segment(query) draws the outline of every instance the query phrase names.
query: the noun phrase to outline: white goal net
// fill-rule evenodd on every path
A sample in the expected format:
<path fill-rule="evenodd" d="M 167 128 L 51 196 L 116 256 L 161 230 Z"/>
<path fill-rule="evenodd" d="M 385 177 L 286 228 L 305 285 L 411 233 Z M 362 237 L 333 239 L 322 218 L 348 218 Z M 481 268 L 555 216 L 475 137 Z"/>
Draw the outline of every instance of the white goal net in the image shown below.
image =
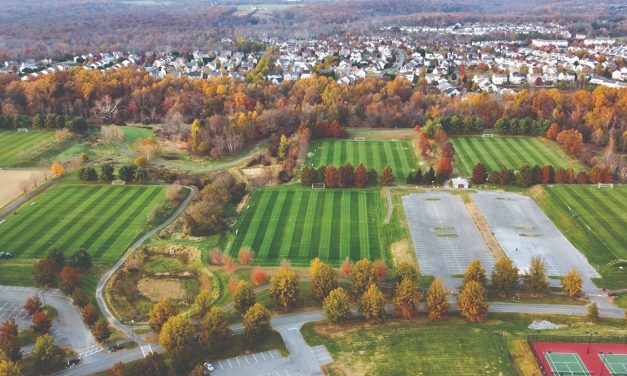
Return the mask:
<path fill-rule="evenodd" d="M 312 185 L 312 189 L 325 189 L 325 184 L 323 183 L 313 183 Z"/>
<path fill-rule="evenodd" d="M 354 141 L 365 141 L 365 137 L 354 137 Z"/>
<path fill-rule="evenodd" d="M 486 133 L 488 134 L 482 134 L 482 137 L 485 138 L 493 138 L 494 136 L 494 134 L 490 133 Z"/>
<path fill-rule="evenodd" d="M 612 183 L 598 183 L 598 188 L 614 188 L 614 184 Z"/>

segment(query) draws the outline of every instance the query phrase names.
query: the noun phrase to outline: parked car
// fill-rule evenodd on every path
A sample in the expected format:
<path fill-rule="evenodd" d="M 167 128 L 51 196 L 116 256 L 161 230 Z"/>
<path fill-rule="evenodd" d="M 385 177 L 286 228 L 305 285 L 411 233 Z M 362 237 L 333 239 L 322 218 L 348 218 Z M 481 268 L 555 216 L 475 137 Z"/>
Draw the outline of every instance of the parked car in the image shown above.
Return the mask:
<path fill-rule="evenodd" d="M 214 371 L 214 366 L 210 363 L 206 362 L 205 364 L 204 362 L 204 367 L 207 372 L 209 373 Z"/>

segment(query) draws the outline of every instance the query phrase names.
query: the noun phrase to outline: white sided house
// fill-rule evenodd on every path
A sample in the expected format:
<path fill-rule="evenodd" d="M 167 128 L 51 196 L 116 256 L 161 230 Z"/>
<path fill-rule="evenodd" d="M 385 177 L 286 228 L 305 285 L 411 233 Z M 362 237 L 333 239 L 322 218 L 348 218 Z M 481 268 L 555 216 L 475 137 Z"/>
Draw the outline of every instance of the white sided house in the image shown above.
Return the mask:
<path fill-rule="evenodd" d="M 467 179 L 459 177 L 455 178 L 452 178 L 451 180 L 451 184 L 454 189 L 467 189 L 469 186 L 469 182 Z"/>

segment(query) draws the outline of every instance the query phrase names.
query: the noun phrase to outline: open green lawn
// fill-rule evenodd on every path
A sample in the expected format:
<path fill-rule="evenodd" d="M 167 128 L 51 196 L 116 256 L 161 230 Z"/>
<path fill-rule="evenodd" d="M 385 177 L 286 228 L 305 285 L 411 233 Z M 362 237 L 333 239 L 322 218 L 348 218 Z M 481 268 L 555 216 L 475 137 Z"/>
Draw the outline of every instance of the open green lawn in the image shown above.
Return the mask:
<path fill-rule="evenodd" d="M 301 330 L 309 345 L 325 345 L 335 360 L 327 367 L 330 375 L 423 375 L 427 376 L 452 375 L 500 375 L 504 376 L 529 375 L 541 375 L 526 340 L 527 336 L 535 332 L 527 327 L 532 320 L 540 318 L 567 325 L 562 329 L 551 331 L 545 335 L 582 335 L 587 330 L 593 330 L 600 335 L 620 336 L 625 334 L 624 323 L 620 320 L 588 323 L 582 318 L 536 316 L 505 314 L 494 314 L 487 322 L 479 324 L 468 323 L 456 317 L 444 322 L 430 322 L 423 319 L 411 321 L 389 322 L 384 325 L 367 325 L 360 322 L 337 325 L 322 323 L 306 324 Z"/>
<path fill-rule="evenodd" d="M 155 137 L 153 132 L 151 129 L 132 126 L 125 126 L 121 128 L 124 134 L 124 141 L 131 145 L 139 138 L 144 139 L 150 137 L 154 139 Z"/>
<path fill-rule="evenodd" d="M 489 172 L 505 167 L 516 170 L 525 164 L 532 166 L 536 165 L 540 166 L 551 165 L 555 168 L 559 167 L 566 168 L 573 167 L 576 172 L 585 168 L 582 164 L 562 151 L 557 144 L 543 139 L 530 137 L 496 137 L 492 138 L 472 137 L 451 137 L 455 150 L 455 165 L 458 173 L 463 176 L 470 176 L 475 165 L 481 162 L 486 165 Z"/>
<path fill-rule="evenodd" d="M 26 159 L 32 158 L 33 154 L 38 154 L 47 146 L 53 143 L 55 138 L 55 133 L 51 131 L 33 131 L 21 133 L 14 131 L 0 131 L 0 167 L 8 167 L 16 165 Z"/>
<path fill-rule="evenodd" d="M 235 239 L 229 248 L 231 254 L 236 255 L 241 247 L 249 245 L 256 253 L 256 262 L 265 265 L 276 265 L 283 259 L 287 259 L 296 265 L 307 265 L 313 257 L 319 257 L 324 261 L 337 265 L 346 257 L 356 260 L 363 258 L 378 259 L 387 259 L 390 237 L 388 229 L 384 227 L 386 205 L 379 190 L 318 190 L 300 187 L 284 187 L 280 188 L 255 190 L 250 196 L 248 206 L 243 211 L 236 227 Z"/>
<path fill-rule="evenodd" d="M 599 188 L 595 185 L 557 185 L 550 187 L 538 187 L 530 191 L 541 207 L 560 230 L 578 249 L 582 251 L 603 277 L 599 282 L 603 288 L 627 288 L 627 231 L 627 186 L 617 184 L 613 189 L 607 188 Z M 618 260 L 623 260 L 623 270 L 619 269 L 621 265 Z"/>
<path fill-rule="evenodd" d="M 86 249 L 93 257 L 96 265 L 110 265 L 122 255 L 135 237 L 145 229 L 146 217 L 157 205 L 165 200 L 165 186 L 122 186 L 100 185 L 58 184 L 28 202 L 14 213 L 6 217 L 6 221 L 0 225 L 0 250 L 10 252 L 14 255 L 14 259 L 0 261 L 3 271 L 0 275 L 0 283 L 10 282 L 21 284 L 31 284 L 32 277 L 30 270 L 33 260 L 45 257 L 49 249 L 55 247 L 68 255 L 81 248 Z"/>
<path fill-rule="evenodd" d="M 316 167 L 323 165 L 333 165 L 337 167 L 349 163 L 356 167 L 362 162 L 367 169 L 374 168 L 379 174 L 387 164 L 393 169 L 394 174 L 399 180 L 404 181 L 410 171 L 415 170 L 418 166 L 417 157 L 410 140 L 396 141 L 390 141 L 368 140 L 363 141 L 345 140 L 316 140 L 311 143 L 310 150 L 314 155 L 305 162 Z"/>

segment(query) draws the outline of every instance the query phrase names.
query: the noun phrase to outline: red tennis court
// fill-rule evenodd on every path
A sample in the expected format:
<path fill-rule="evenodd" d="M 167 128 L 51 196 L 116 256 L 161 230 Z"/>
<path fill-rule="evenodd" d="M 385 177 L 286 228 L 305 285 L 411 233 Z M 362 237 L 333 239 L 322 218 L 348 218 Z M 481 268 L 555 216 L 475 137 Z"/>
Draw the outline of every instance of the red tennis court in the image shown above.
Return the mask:
<path fill-rule="evenodd" d="M 627 359 L 627 344 L 590 343 L 546 342 L 532 342 L 531 345 L 535 355 L 541 366 L 545 375 L 554 376 L 577 375 L 592 375 L 596 376 L 605 375 L 609 376 L 616 375 L 627 375 L 627 364 L 623 364 L 623 359 Z M 579 358 L 587 370 L 579 370 L 576 364 L 571 364 L 567 361 L 562 362 L 558 359 L 564 359 L 566 354 L 572 354 L 573 359 Z"/>

